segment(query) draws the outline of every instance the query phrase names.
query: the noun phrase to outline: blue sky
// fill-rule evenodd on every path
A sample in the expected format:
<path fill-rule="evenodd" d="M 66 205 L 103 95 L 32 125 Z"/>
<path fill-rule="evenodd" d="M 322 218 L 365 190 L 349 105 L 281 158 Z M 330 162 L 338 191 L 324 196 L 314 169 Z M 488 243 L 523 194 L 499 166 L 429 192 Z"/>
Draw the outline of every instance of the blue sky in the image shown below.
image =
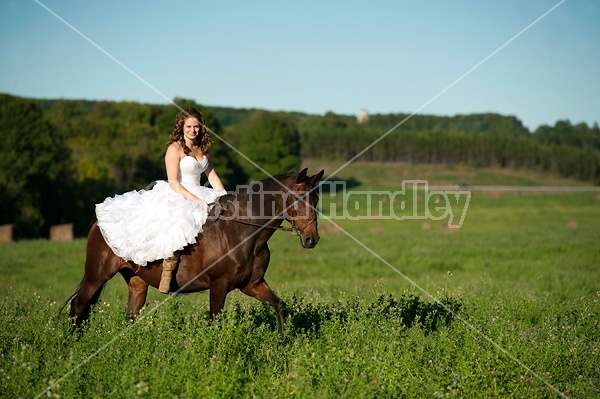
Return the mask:
<path fill-rule="evenodd" d="M 568 0 L 457 82 L 455 81 L 561 1 L 557 0 L 447 1 L 346 1 L 342 2 L 290 1 L 147 1 L 3 0 L 0 4 L 0 92 L 27 97 L 131 101 L 165 104 L 176 96 L 194 99 L 204 105 L 258 108 L 323 114 L 328 111 L 343 114 L 356 114 L 362 107 L 370 113 L 413 113 L 444 115 L 491 112 L 517 116 L 530 129 L 562 119 L 591 124 L 600 120 L 600 1 Z M 38 3 L 42 3 L 121 63 L 117 63 L 58 19 Z"/>

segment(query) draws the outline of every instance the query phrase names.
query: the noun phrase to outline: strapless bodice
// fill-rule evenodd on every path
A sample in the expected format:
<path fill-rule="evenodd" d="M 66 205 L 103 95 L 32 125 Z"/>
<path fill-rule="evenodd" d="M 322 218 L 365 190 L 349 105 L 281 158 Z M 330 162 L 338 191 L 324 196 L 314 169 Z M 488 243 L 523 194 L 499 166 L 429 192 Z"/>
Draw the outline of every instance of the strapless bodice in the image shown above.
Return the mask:
<path fill-rule="evenodd" d="M 179 181 L 184 184 L 200 185 L 201 175 L 208 167 L 208 160 L 205 155 L 202 162 L 198 161 L 195 157 L 191 156 L 185 156 L 180 160 L 179 175 Z"/>

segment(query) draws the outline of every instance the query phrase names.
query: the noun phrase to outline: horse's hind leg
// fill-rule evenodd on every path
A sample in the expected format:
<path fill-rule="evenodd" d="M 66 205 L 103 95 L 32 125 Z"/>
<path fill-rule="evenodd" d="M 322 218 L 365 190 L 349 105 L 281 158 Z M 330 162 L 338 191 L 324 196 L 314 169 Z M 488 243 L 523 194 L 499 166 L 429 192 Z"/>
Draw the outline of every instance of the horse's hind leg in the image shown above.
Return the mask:
<path fill-rule="evenodd" d="M 85 273 L 78 290 L 74 295 L 70 305 L 70 316 L 73 320 L 73 325 L 71 331 L 79 328 L 83 322 L 89 318 L 93 306 L 98 300 L 105 283 L 111 279 L 122 266 L 119 258 L 115 256 L 105 242 L 96 224 L 95 223 L 89 231 L 86 252 Z"/>
<path fill-rule="evenodd" d="M 147 291 L 149 284 L 140 277 L 136 275 L 129 269 L 122 269 L 121 272 L 128 286 L 129 292 L 128 302 L 126 310 L 126 314 L 133 322 L 135 320 L 146 301 L 147 295 Z"/>
<path fill-rule="evenodd" d="M 263 303 L 271 305 L 275 310 L 277 317 L 278 330 L 281 335 L 283 335 L 283 326 L 285 322 L 286 312 L 286 306 L 283 300 L 282 300 L 273 292 L 264 279 L 261 279 L 258 283 L 249 285 L 240 290 L 245 294 L 258 300 Z"/>
<path fill-rule="evenodd" d="M 98 300 L 104 285 L 110 278 L 98 278 L 98 276 L 91 276 L 86 273 L 82 281 L 78 291 L 74 298 L 71 300 L 70 309 L 70 317 L 74 319 L 72 330 L 79 328 L 83 322 L 89 318 L 93 306 Z"/>

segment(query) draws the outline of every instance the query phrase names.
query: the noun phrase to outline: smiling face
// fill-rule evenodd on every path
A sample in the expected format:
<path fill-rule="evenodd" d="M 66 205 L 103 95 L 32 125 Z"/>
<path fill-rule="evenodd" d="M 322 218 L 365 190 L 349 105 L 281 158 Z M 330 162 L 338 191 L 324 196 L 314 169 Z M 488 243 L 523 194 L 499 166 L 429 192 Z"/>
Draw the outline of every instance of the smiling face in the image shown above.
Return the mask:
<path fill-rule="evenodd" d="M 192 117 L 189 118 L 185 119 L 183 126 L 183 133 L 186 141 L 193 142 L 201 131 L 201 125 L 198 119 Z"/>

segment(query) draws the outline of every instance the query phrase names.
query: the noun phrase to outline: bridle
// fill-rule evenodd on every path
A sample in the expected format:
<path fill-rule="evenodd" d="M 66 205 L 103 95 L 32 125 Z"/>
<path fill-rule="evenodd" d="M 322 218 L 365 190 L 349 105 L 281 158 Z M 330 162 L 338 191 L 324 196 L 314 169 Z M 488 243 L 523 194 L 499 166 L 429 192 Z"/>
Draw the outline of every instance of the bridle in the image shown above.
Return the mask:
<path fill-rule="evenodd" d="M 312 223 L 317 221 L 317 217 L 316 213 L 302 229 L 295 225 L 295 221 L 297 218 L 297 212 L 294 206 L 294 203 L 299 200 L 294 194 L 295 190 L 288 190 L 282 194 L 286 196 L 286 204 L 283 212 L 290 214 L 292 220 L 287 220 L 292 225 L 291 227 L 277 226 L 271 226 L 264 224 L 256 223 L 241 219 L 234 219 L 236 218 L 228 219 L 238 223 L 257 227 L 274 231 L 280 230 L 281 231 L 292 232 L 295 236 L 300 236 L 307 227 Z M 226 208 L 222 208 L 220 214 L 217 216 L 217 220 L 224 212 Z M 296 213 L 292 216 L 289 211 L 292 210 Z"/>

